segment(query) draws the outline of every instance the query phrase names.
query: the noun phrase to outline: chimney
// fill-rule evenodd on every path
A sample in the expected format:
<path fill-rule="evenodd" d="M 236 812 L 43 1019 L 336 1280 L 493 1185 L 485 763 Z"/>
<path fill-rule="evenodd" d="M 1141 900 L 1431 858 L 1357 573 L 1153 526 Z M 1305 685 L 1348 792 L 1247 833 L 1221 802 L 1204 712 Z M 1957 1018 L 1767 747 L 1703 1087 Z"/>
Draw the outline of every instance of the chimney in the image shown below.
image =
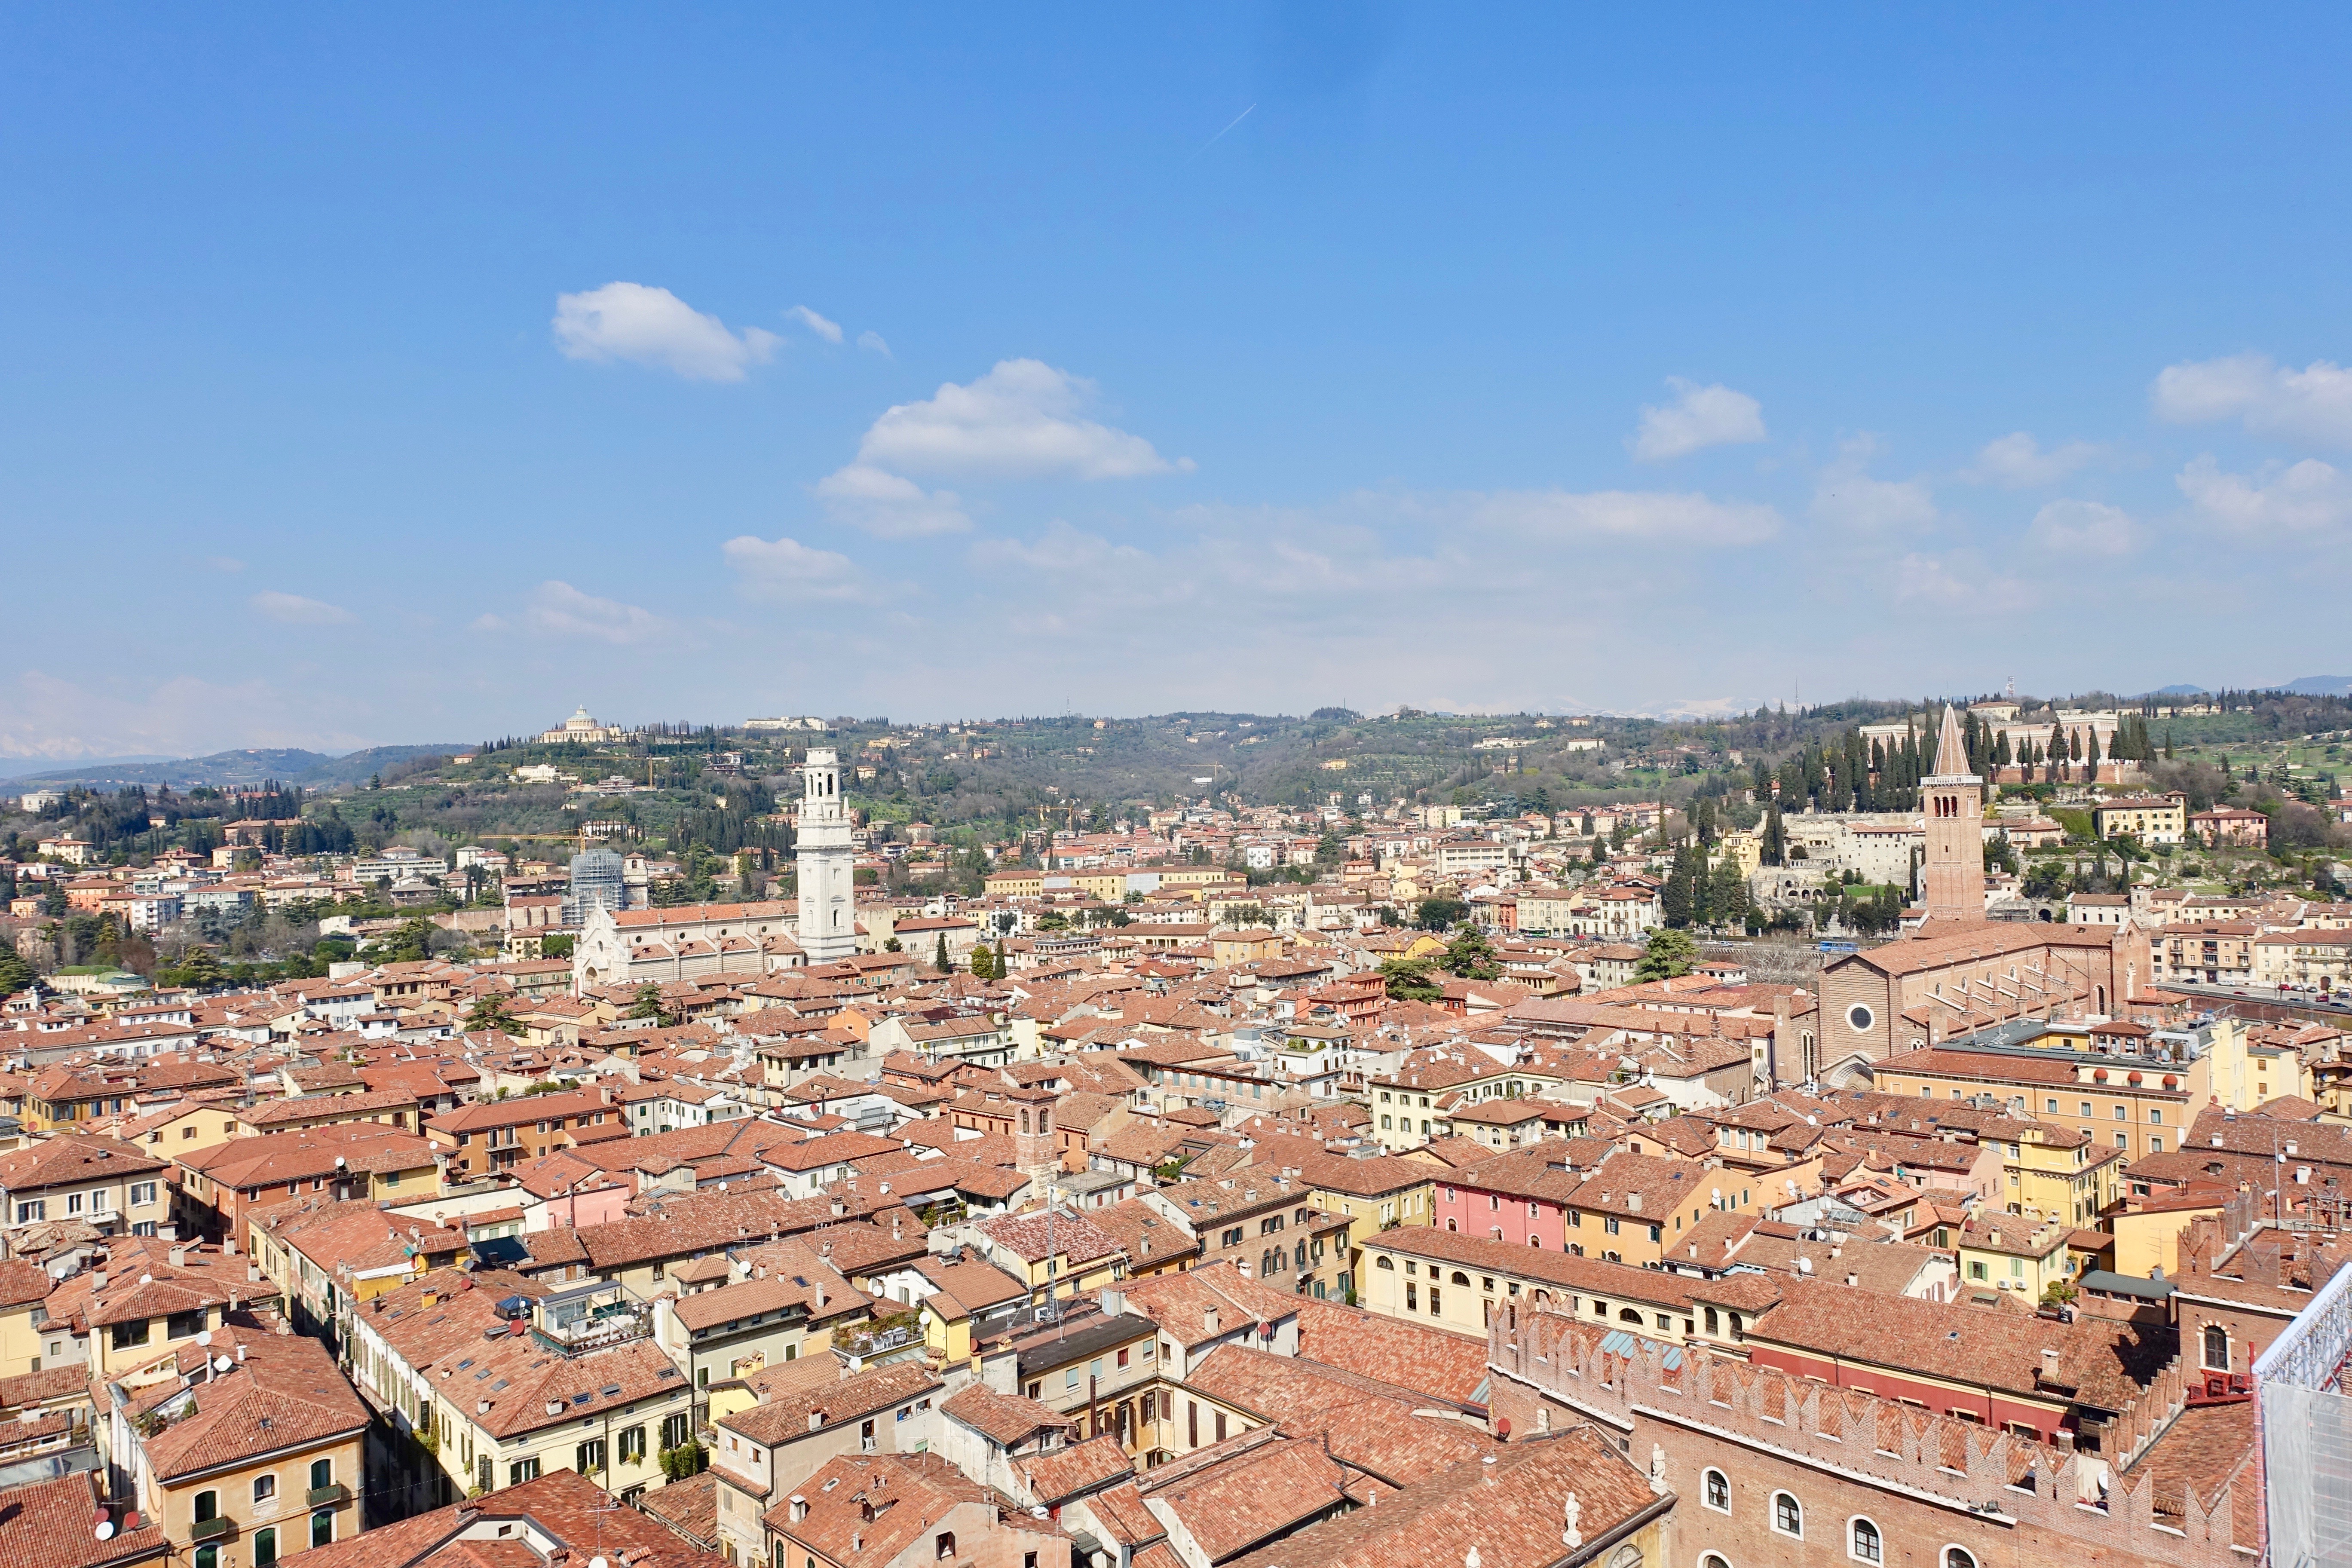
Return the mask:
<path fill-rule="evenodd" d="M 1217 1334 L 1220 1331 L 1220 1316 L 1217 1308 L 1211 1307 L 1203 1309 L 1203 1329 L 1205 1333 L 1212 1335 Z"/>
<path fill-rule="evenodd" d="M 102 1269 L 94 1272 L 92 1288 L 94 1292 L 101 1292 L 107 1288 L 109 1281 L 109 1273 Z"/>
<path fill-rule="evenodd" d="M 1858 1286 L 1858 1274 L 1849 1271 L 1845 1277 L 1845 1283 L 1847 1287 L 1852 1288 Z"/>
<path fill-rule="evenodd" d="M 820 1410 L 811 1409 L 808 1419 L 808 1428 L 812 1433 L 820 1430 L 824 1423 L 824 1413 Z"/>

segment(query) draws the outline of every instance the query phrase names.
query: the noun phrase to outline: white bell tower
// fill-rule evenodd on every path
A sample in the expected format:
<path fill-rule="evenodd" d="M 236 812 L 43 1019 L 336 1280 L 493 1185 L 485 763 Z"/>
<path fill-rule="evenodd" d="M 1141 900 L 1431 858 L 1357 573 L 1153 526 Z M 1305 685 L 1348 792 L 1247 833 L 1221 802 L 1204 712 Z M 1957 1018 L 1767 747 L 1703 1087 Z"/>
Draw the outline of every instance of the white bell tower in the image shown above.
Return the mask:
<path fill-rule="evenodd" d="M 853 854 L 850 819 L 840 795 L 840 772 L 835 750 L 813 748 L 806 753 L 804 788 L 796 840 L 795 862 L 798 894 L 797 940 L 810 964 L 836 963 L 856 953 Z"/>

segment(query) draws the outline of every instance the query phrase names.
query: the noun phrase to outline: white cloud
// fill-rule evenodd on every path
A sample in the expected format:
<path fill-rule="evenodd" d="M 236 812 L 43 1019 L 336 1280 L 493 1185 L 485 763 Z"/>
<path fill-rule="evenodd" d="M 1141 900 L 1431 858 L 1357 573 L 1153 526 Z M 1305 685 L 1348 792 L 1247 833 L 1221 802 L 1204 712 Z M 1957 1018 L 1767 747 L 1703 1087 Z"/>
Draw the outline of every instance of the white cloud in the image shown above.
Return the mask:
<path fill-rule="evenodd" d="M 869 330 L 861 332 L 856 340 L 857 346 L 861 349 L 877 353 L 887 358 L 894 357 L 887 342 L 877 333 Z"/>
<path fill-rule="evenodd" d="M 745 534 L 725 542 L 720 549 L 728 563 L 739 574 L 745 592 L 754 596 L 780 601 L 846 600 L 867 596 L 867 587 L 857 567 L 846 555 L 805 545 L 787 536 L 770 541 Z"/>
<path fill-rule="evenodd" d="M 970 384 L 943 384 L 930 400 L 892 406 L 878 417 L 859 444 L 858 463 L 890 470 L 1008 478 L 1072 478 L 1087 479 L 1131 478 L 1193 468 L 1191 459 L 1163 459 L 1146 439 L 1082 416 L 1096 396 L 1095 384 L 1033 359 L 1004 360 Z"/>
<path fill-rule="evenodd" d="M 311 598 L 277 591 L 262 591 L 252 595 L 247 601 L 250 607 L 265 617 L 289 625 L 320 626 L 348 624 L 358 618 L 346 609 Z"/>
<path fill-rule="evenodd" d="M 2065 553 L 2117 557 L 2129 552 L 2136 542 L 2136 530 L 2132 519 L 2121 509 L 2104 503 L 2074 500 L 2057 500 L 2045 504 L 2037 512 L 2029 528 L 2029 536 L 2045 548 Z"/>
<path fill-rule="evenodd" d="M 2021 431 L 1992 440 L 1980 449 L 1975 466 L 1961 477 L 2010 489 L 2035 488 L 2057 483 L 2105 455 L 2102 447 L 2074 439 L 2044 452 L 2032 434 Z"/>
<path fill-rule="evenodd" d="M 667 629 L 660 617 L 641 607 L 586 594 L 566 582 L 550 579 L 536 588 L 520 618 L 527 629 L 548 636 L 583 637 L 619 645 L 642 644 Z"/>
<path fill-rule="evenodd" d="M 1473 499 L 1469 510 L 1473 521 L 1555 540 L 1649 540 L 1726 545 L 1759 543 L 1778 534 L 1782 521 L 1775 508 L 1759 503 L 1717 500 L 1696 492 L 1608 491 L 1579 493 L 1554 490 L 1496 492 Z"/>
<path fill-rule="evenodd" d="M 844 468 L 818 481 L 816 491 L 835 519 L 882 538 L 920 537 L 968 530 L 973 525 L 954 491 L 927 491 L 910 479 L 860 462 Z"/>
<path fill-rule="evenodd" d="M 1976 576 L 1951 560 L 1913 552 L 1895 563 L 1894 597 L 1899 603 L 1914 603 L 1984 614 L 2006 614 L 2029 606 L 2033 597 L 2026 585 L 2011 576 Z"/>
<path fill-rule="evenodd" d="M 1930 489 L 1922 480 L 1891 481 L 1873 478 L 1865 471 L 1877 448 L 1876 437 L 1864 434 L 1843 442 L 1837 458 L 1820 471 L 1811 509 L 1815 519 L 1862 532 L 1916 531 L 1933 525 L 1938 515 Z"/>
<path fill-rule="evenodd" d="M 757 327 L 731 332 L 719 318 L 696 310 L 666 289 L 617 280 L 593 290 L 560 295 L 552 327 L 557 346 L 569 358 L 590 361 L 619 360 L 666 368 L 688 379 L 734 382 L 745 379 L 749 366 L 767 362 L 782 339 Z"/>
<path fill-rule="evenodd" d="M 338 679 L 307 692 L 294 691 L 257 679 L 223 686 L 184 674 L 148 689 L 106 679 L 85 685 L 28 668 L 0 684 L 0 758 L 67 760 L 131 754 L 183 756 L 206 753 L 227 747 L 300 746 L 347 749 L 372 742 L 351 730 L 355 702 L 348 681 Z"/>
<path fill-rule="evenodd" d="M 784 313 L 788 318 L 798 321 L 815 335 L 830 342 L 837 344 L 843 341 L 843 330 L 839 324 L 827 319 L 805 305 L 795 305 Z"/>
<path fill-rule="evenodd" d="M 2340 447 L 2352 446 L 2352 373 L 2328 361 L 2315 361 L 2301 371 L 2280 366 L 2264 354 L 2250 353 L 2168 366 L 2159 374 L 2151 389 L 2151 403 L 2158 416 L 2172 423 L 2192 424 L 2240 418 L 2250 432 L 2292 437 Z"/>
<path fill-rule="evenodd" d="M 2333 465 L 2308 458 L 2281 469 L 2273 465 L 2253 477 L 2222 472 L 2210 454 L 2192 460 L 2175 479 L 2188 500 L 2210 518 L 2238 530 L 2305 533 L 2340 527 L 2352 520 L 2352 485 Z"/>
<path fill-rule="evenodd" d="M 1718 383 L 1703 386 L 1680 377 L 1667 377 L 1667 384 L 1677 394 L 1675 403 L 1667 406 L 1643 405 L 1639 429 L 1626 443 L 1634 458 L 1645 461 L 1665 460 L 1717 445 L 1762 442 L 1767 437 L 1758 400 Z"/>

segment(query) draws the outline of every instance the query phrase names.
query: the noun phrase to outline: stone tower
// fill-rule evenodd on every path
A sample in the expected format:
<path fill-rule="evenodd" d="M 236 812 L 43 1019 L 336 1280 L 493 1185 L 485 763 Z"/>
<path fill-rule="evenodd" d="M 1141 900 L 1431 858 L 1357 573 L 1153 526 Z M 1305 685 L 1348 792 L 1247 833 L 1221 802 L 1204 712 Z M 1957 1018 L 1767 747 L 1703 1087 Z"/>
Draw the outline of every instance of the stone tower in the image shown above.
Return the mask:
<path fill-rule="evenodd" d="M 1948 703 L 1941 725 L 1934 772 L 1920 782 L 1925 821 L 1925 902 L 1930 922 L 1981 922 L 1985 918 L 1982 821 L 1983 784 L 1970 770 L 1957 710 Z"/>
<path fill-rule="evenodd" d="M 839 791 L 840 771 L 834 750 L 812 748 L 805 759 L 803 796 L 796 838 L 795 865 L 798 893 L 797 940 L 810 964 L 832 963 L 856 953 L 853 854 L 850 821 Z"/>

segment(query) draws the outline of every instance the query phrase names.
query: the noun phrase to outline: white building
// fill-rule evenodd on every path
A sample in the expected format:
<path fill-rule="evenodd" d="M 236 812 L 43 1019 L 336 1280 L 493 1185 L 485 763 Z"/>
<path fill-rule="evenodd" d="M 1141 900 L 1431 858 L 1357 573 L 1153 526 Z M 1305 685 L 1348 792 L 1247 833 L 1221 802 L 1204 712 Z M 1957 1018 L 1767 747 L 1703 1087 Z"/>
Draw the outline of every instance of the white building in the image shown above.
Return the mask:
<path fill-rule="evenodd" d="M 540 742 L 548 744 L 563 743 L 603 744 L 628 740 L 631 732 L 618 727 L 607 726 L 589 714 L 583 705 L 561 725 L 541 733 Z"/>
<path fill-rule="evenodd" d="M 809 750 L 803 772 L 803 798 L 798 822 L 795 862 L 798 894 L 798 943 L 811 964 L 837 963 L 857 952 L 851 825 L 839 792 L 840 772 L 835 752 L 828 747 Z"/>

